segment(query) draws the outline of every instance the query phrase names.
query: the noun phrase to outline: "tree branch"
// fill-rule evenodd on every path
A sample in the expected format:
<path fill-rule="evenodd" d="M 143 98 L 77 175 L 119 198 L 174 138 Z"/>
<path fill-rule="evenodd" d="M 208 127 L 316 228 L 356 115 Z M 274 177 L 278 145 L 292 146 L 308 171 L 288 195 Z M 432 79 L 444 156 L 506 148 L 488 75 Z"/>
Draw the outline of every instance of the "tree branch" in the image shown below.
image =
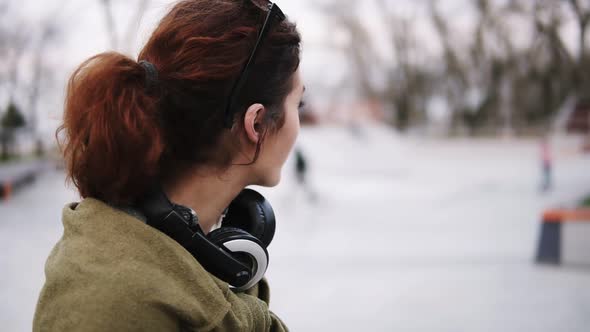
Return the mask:
<path fill-rule="evenodd" d="M 118 40 L 116 30 L 115 22 L 112 11 L 111 4 L 111 0 L 99 0 L 102 5 L 105 19 L 106 26 L 110 39 L 111 47 L 116 50 L 118 46 Z"/>
<path fill-rule="evenodd" d="M 143 16 L 147 9 L 150 3 L 150 0 L 139 0 L 138 5 L 135 12 L 133 18 L 129 22 L 126 32 L 124 40 L 124 45 L 121 46 L 127 53 L 131 53 L 131 49 L 134 45 L 133 44 L 137 35 L 137 31 Z"/>

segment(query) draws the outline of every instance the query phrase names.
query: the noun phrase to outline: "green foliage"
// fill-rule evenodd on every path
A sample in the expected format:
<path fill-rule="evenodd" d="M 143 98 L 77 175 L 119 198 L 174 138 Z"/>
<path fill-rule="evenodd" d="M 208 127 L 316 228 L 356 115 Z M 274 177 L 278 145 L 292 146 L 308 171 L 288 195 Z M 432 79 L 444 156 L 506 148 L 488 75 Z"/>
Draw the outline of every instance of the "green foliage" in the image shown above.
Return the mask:
<path fill-rule="evenodd" d="M 26 124 L 25 118 L 17 106 L 11 100 L 4 114 L 0 120 L 0 160 L 7 161 L 15 155 L 14 151 L 15 149 L 15 131 L 20 128 L 25 126 Z"/>
<path fill-rule="evenodd" d="M 2 128 L 10 130 L 19 128 L 24 127 L 26 123 L 25 119 L 23 115 L 17 106 L 12 102 L 10 102 L 5 113 L 4 114 L 0 122 Z"/>

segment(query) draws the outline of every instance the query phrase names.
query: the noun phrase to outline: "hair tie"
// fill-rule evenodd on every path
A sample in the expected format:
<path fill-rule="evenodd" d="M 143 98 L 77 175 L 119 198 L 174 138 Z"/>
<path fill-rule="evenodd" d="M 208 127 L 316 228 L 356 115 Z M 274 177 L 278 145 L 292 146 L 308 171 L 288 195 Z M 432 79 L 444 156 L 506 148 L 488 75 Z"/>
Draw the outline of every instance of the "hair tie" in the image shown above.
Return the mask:
<path fill-rule="evenodd" d="M 154 64 L 144 60 L 143 60 L 138 63 L 144 68 L 145 73 L 146 89 L 149 92 L 153 91 L 157 86 L 158 84 L 158 71 Z"/>

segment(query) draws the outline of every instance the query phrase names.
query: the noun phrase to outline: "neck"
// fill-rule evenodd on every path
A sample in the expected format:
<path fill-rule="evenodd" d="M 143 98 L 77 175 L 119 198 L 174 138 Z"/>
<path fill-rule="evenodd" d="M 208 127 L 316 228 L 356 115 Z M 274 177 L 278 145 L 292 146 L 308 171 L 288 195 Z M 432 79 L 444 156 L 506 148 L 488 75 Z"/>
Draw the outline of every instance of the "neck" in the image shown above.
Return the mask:
<path fill-rule="evenodd" d="M 199 224 L 204 233 L 208 234 L 214 225 L 219 221 L 222 214 L 232 201 L 248 183 L 242 175 L 232 168 L 222 174 L 208 171 L 190 171 L 186 174 L 168 182 L 164 183 L 164 191 L 172 202 L 178 204 L 189 207 L 195 211 L 199 219 Z"/>

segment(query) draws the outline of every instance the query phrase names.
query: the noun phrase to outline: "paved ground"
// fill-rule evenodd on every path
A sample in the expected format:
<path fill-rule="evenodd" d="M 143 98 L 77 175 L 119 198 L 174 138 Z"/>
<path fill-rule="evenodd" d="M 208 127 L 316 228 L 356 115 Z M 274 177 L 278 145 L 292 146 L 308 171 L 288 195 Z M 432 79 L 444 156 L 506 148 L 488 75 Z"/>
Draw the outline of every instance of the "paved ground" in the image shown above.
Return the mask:
<path fill-rule="evenodd" d="M 272 287 L 271 307 L 296 331 L 587 331 L 590 324 L 590 270 L 582 267 L 546 267 L 533 265 L 532 259 L 537 238 L 540 211 L 545 207 L 570 204 L 590 190 L 590 158 L 577 155 L 570 140 L 557 143 L 555 190 L 545 195 L 538 193 L 539 177 L 536 142 L 485 140 L 474 142 L 460 140 L 440 142 L 397 137 L 385 131 L 374 129 L 361 139 L 355 139 L 343 131 L 332 129 L 303 131 L 300 143 L 309 156 L 312 168 L 311 179 L 319 200 L 313 205 L 296 186 L 288 168 L 280 187 L 271 190 L 261 189 L 273 203 L 279 224 L 271 249 L 271 265 L 267 274 Z M 76 200 L 76 194 L 63 187 L 63 174 L 56 171 L 39 178 L 33 187 L 23 190 L 11 200 L 0 204 L 0 322 L 6 331 L 29 331 L 36 299 L 43 280 L 43 263 L 50 249 L 61 234 L 60 213 L 65 202 Z"/>
<path fill-rule="evenodd" d="M 33 160 L 21 161 L 5 163 L 1 164 L 0 169 L 0 200 L 17 192 L 23 187 L 28 186 L 30 182 L 34 181 L 37 175 L 48 167 L 50 163 L 45 161 Z"/>

